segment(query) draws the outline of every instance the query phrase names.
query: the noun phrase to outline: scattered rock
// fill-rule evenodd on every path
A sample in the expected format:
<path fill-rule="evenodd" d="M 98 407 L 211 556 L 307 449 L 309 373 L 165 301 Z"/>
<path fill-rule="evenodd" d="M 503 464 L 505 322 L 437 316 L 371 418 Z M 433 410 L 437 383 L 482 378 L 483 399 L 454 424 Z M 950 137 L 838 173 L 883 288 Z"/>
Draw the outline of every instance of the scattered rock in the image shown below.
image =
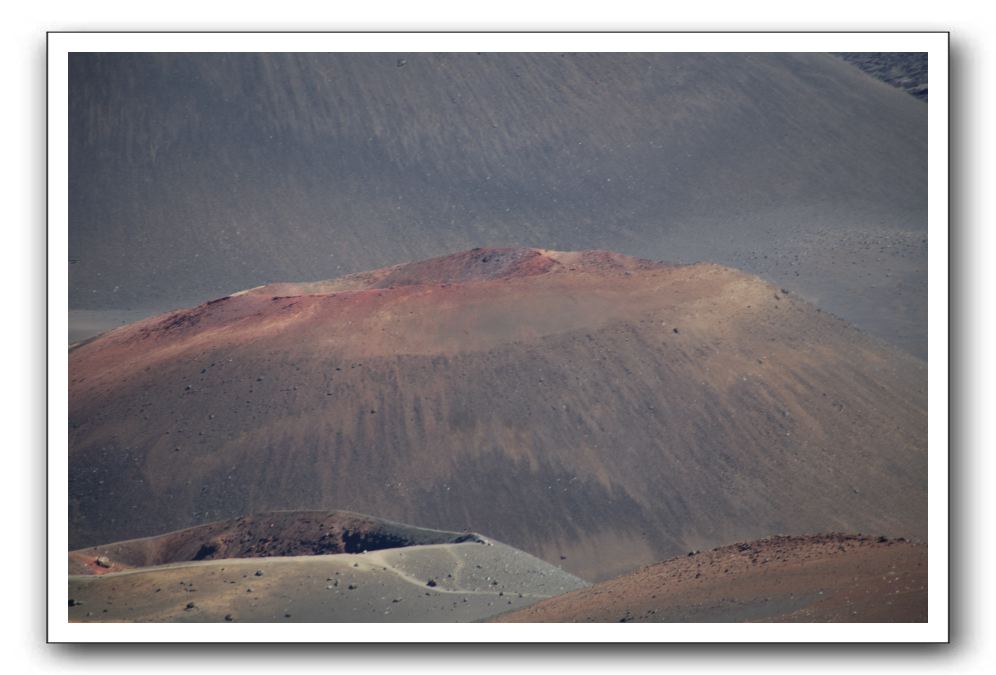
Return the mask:
<path fill-rule="evenodd" d="M 234 618 L 232 614 L 227 614 L 224 616 L 224 620 L 228 622 L 230 622 L 234 620 Z"/>
<path fill-rule="evenodd" d="M 103 568 L 109 568 L 113 565 L 110 560 L 107 556 L 100 556 L 95 559 L 95 564 Z"/>
<path fill-rule="evenodd" d="M 255 572 L 255 576 L 260 577 L 264 575 L 264 571 L 261 569 L 257 569 Z"/>
<path fill-rule="evenodd" d="M 438 585 L 437 584 L 434 579 L 429 579 L 426 585 L 429 587 L 435 587 Z"/>

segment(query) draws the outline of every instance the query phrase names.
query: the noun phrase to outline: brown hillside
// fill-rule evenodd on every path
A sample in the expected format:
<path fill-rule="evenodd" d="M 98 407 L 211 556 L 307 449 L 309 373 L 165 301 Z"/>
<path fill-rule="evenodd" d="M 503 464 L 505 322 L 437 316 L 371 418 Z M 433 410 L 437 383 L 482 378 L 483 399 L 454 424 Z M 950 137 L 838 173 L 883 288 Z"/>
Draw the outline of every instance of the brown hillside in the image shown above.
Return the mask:
<path fill-rule="evenodd" d="M 922 537 L 926 535 L 926 364 L 863 335 L 843 322 L 748 274 L 714 265 L 670 266 L 604 252 L 564 253 L 530 249 L 478 249 L 466 253 L 327 282 L 263 287 L 116 329 L 70 352 L 70 548 L 78 548 L 273 509 L 351 509 L 443 529 L 483 531 L 587 578 L 603 578 L 680 552 L 782 532 L 850 530 Z"/>
<path fill-rule="evenodd" d="M 693 552 L 587 588 L 568 593 L 501 616 L 496 620 L 511 622 L 734 622 L 747 621 L 828 622 L 923 622 L 927 620 L 927 547 L 903 541 L 840 534 L 797 537 L 780 537 L 723 547 L 706 553 Z"/>

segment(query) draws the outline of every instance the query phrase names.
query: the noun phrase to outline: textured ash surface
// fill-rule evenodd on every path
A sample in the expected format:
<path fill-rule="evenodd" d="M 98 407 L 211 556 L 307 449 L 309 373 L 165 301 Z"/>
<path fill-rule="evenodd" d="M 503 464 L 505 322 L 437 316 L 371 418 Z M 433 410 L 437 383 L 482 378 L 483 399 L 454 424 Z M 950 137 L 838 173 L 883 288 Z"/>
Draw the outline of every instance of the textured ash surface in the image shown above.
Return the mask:
<path fill-rule="evenodd" d="M 851 52 L 834 54 L 867 73 L 924 101 L 928 101 L 928 53 Z"/>
<path fill-rule="evenodd" d="M 865 335 L 783 290 L 738 271 L 711 265 L 675 267 L 613 254 L 483 249 L 328 283 L 260 288 L 121 328 L 70 351 L 70 546 L 78 548 L 274 509 L 348 509 L 446 530 L 484 532 L 588 579 L 602 579 L 678 553 L 781 532 L 873 531 L 895 536 L 926 536 L 926 364 Z"/>
<path fill-rule="evenodd" d="M 585 586 L 584 582 L 556 567 L 506 545 L 479 537 L 463 543 L 430 544 L 421 542 L 445 535 L 454 540 L 464 535 L 428 531 L 355 514 L 323 514 L 331 527 L 362 521 L 367 535 L 405 533 L 413 544 L 367 552 L 187 561 L 124 570 L 114 560 L 103 574 L 69 576 L 69 621 L 274 622 L 417 622 L 479 620 Z M 261 514 L 253 519 L 254 526 L 275 525 L 268 533 L 288 543 L 313 528 L 320 514 L 310 513 Z M 135 548 L 132 542 L 103 546 L 112 553 Z M 211 534 L 206 528 L 184 534 L 188 541 Z M 164 535 L 154 542 L 171 549 L 171 535 Z M 234 534 L 232 523 L 218 523 L 216 527 Z M 89 557 L 91 552 L 76 552 L 78 561 Z M 213 536 L 203 539 L 204 543 L 215 541 Z"/>
<path fill-rule="evenodd" d="M 927 620 L 927 545 L 858 535 L 832 534 L 807 536 L 783 536 L 732 545 L 705 552 L 695 552 L 638 570 L 631 574 L 541 602 L 526 609 L 508 613 L 497 620 L 515 622 L 731 622 L 756 621 L 805 622 L 923 622 Z"/>

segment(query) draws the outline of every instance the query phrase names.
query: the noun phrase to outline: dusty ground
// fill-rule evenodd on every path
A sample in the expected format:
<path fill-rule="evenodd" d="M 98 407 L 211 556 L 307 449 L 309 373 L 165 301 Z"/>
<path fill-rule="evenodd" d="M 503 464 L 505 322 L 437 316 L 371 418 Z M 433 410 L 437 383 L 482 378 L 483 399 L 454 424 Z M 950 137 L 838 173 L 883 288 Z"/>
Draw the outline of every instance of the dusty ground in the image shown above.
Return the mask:
<path fill-rule="evenodd" d="M 528 608 L 507 613 L 496 620 L 520 622 L 730 622 L 755 621 L 818 622 L 922 622 L 927 620 L 927 545 L 876 537 L 833 535 L 778 537 L 720 548 L 706 552 L 696 552 L 644 568 L 634 573 L 535 604 Z"/>
<path fill-rule="evenodd" d="M 447 530 L 485 532 L 588 579 L 603 579 L 682 552 L 780 532 L 871 531 L 897 536 L 926 535 L 926 368 L 923 362 L 878 341 L 780 288 L 744 273 L 715 265 L 671 266 L 604 252 L 568 253 L 531 249 L 478 249 L 459 254 L 328 282 L 269 285 L 119 328 L 70 352 L 70 547 L 79 548 L 274 509 L 348 509 Z"/>
<path fill-rule="evenodd" d="M 367 553 L 186 562 L 99 575 L 69 576 L 69 621 L 181 621 L 204 622 L 234 621 L 295 622 L 418 622 L 478 620 L 584 586 L 583 581 L 529 555 L 499 543 L 490 541 L 416 546 L 381 550 Z"/>

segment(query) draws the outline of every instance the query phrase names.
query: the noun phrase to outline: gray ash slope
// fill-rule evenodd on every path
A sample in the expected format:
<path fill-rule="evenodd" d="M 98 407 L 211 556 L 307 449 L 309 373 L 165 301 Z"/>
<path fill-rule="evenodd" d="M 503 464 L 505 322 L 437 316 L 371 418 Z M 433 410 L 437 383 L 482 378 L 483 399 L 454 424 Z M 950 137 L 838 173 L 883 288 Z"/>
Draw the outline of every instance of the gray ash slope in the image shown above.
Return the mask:
<path fill-rule="evenodd" d="M 169 622 L 440 622 L 480 620 L 586 586 L 582 580 L 515 548 L 469 533 L 434 531 L 348 512 L 283 512 L 265 513 L 133 541 L 110 543 L 97 549 L 70 552 L 69 621 Z M 334 539 L 343 527 L 372 539 L 391 539 L 392 546 L 366 550 L 348 546 L 311 549 L 309 539 L 320 532 Z M 195 547 L 228 542 L 223 555 L 239 556 L 193 560 L 186 557 Z M 242 546 L 249 541 L 277 543 L 278 554 L 268 547 L 261 557 L 251 557 L 260 551 Z M 95 564 L 101 554 L 103 565 Z"/>
<path fill-rule="evenodd" d="M 530 246 L 565 249 L 607 249 L 677 262 L 714 261 L 759 274 L 921 357 L 926 355 L 926 106 L 828 54 L 465 54 L 73 54 L 70 59 L 70 259 L 70 305 L 77 309 L 171 308 L 275 280 L 326 278 L 480 246 Z"/>

